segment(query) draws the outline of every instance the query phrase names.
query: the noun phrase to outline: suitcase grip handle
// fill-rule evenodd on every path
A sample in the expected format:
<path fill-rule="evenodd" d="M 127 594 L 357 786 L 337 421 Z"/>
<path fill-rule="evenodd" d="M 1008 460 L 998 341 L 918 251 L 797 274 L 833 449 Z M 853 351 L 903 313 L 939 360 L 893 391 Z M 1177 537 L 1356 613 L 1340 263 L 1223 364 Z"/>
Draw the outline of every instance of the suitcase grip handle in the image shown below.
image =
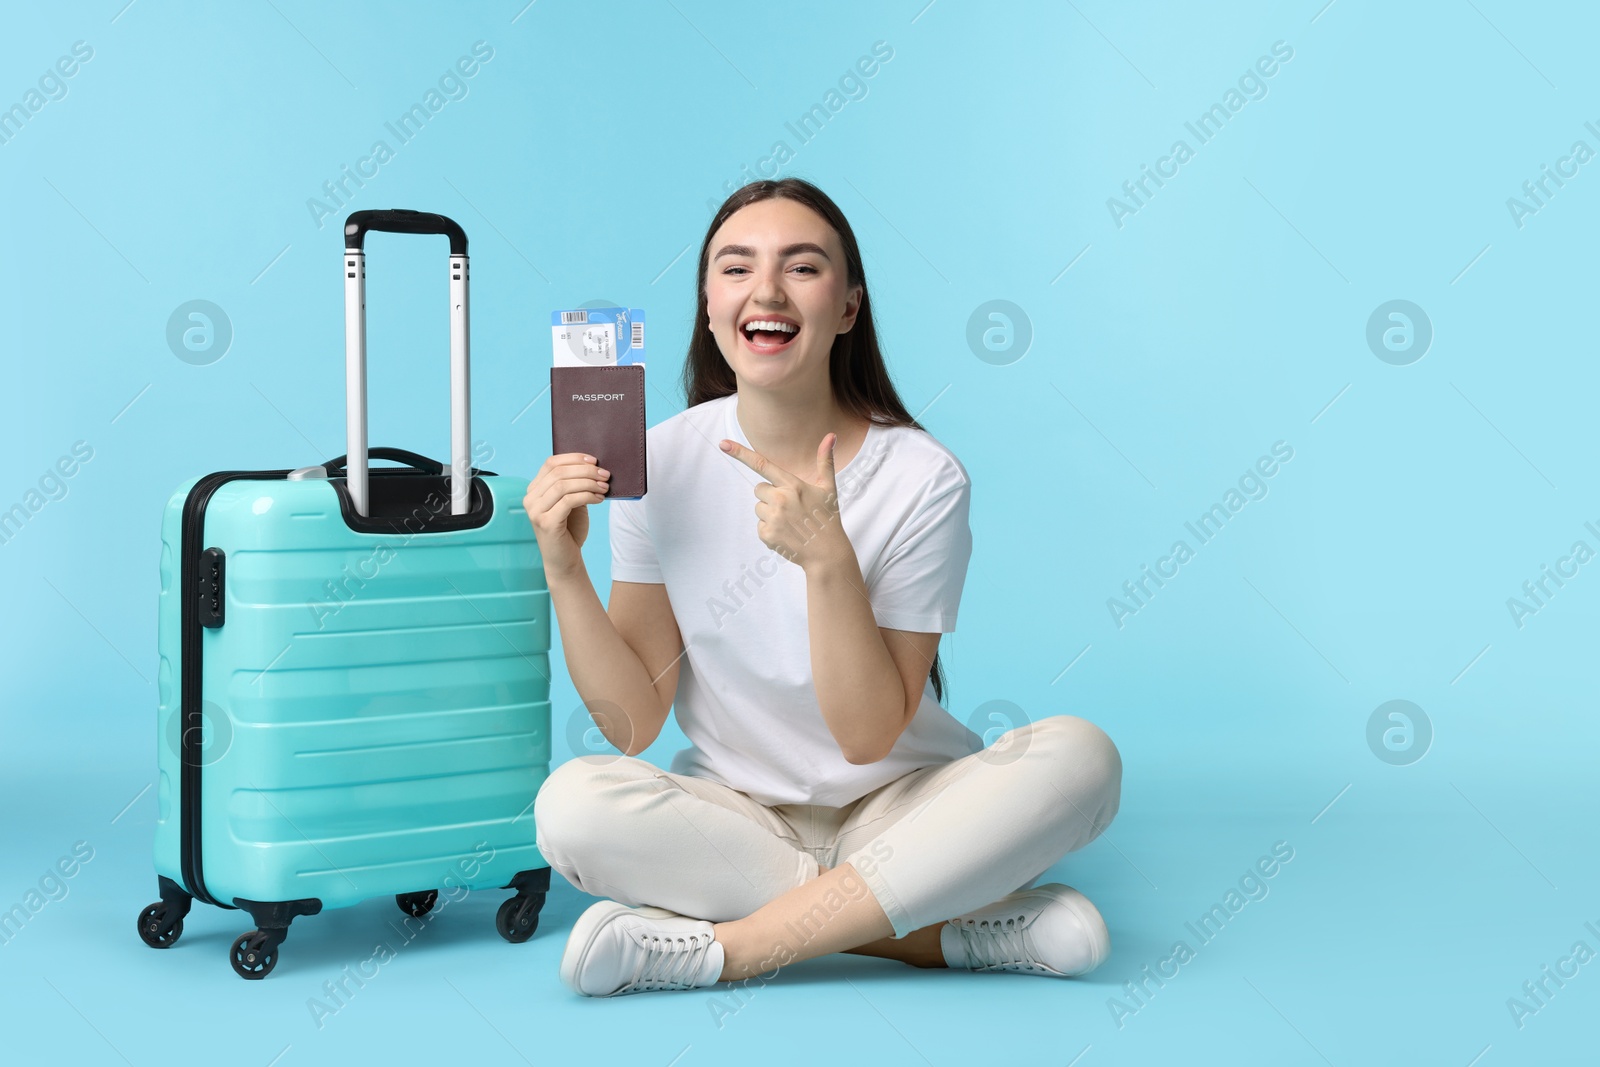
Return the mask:
<path fill-rule="evenodd" d="M 432 475 L 444 475 L 447 471 L 446 465 L 441 462 L 411 451 L 392 447 L 381 446 L 369 448 L 368 453 L 370 459 L 383 459 L 401 463 Z M 339 471 L 347 466 L 348 454 L 344 454 L 322 464 L 331 478 Z"/>
<path fill-rule="evenodd" d="M 443 215 L 406 209 L 372 209 L 356 211 L 348 216 L 345 226 L 346 248 L 350 250 L 363 250 L 366 232 L 377 231 L 412 234 L 442 234 L 449 238 L 451 256 L 467 256 L 468 246 L 466 234 L 459 224 Z"/>

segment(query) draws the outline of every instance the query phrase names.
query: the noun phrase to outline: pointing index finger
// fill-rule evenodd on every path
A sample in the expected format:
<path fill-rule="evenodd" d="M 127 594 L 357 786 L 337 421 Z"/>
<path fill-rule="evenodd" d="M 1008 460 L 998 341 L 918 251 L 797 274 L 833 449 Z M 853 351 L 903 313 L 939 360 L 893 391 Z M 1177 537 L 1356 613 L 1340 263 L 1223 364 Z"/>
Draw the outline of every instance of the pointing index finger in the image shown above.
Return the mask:
<path fill-rule="evenodd" d="M 721 446 L 724 451 L 769 481 L 791 487 L 799 482 L 796 477 L 757 452 L 729 439 L 723 439 Z"/>

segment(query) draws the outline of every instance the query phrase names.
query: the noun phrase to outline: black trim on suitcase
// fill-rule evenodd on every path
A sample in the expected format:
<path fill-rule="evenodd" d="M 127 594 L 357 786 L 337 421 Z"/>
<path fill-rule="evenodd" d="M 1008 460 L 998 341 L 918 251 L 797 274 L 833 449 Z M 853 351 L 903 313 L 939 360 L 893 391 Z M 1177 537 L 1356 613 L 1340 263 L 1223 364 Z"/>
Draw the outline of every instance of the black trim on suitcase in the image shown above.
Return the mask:
<path fill-rule="evenodd" d="M 345 476 L 330 476 L 328 480 L 338 498 L 343 519 L 348 527 L 356 532 L 410 534 L 475 529 L 487 525 L 493 514 L 493 499 L 479 476 L 493 473 L 475 470 L 470 486 L 467 512 L 459 515 L 450 513 L 451 497 L 449 477 L 404 469 L 387 468 L 369 470 L 369 515 L 363 516 L 356 511 Z"/>
<path fill-rule="evenodd" d="M 467 512 L 458 516 L 450 513 L 450 478 L 447 464 L 408 450 L 381 446 L 368 449 L 369 459 L 383 459 L 406 464 L 409 469 L 369 469 L 369 515 L 357 513 L 348 486 L 347 455 L 341 455 L 320 464 L 339 498 L 342 517 L 352 531 L 372 533 L 412 533 L 480 528 L 491 518 L 490 499 L 478 477 L 496 476 L 494 471 L 472 468 Z M 373 488 L 370 480 L 373 475 L 385 477 L 408 476 L 406 481 L 384 482 Z"/>
<path fill-rule="evenodd" d="M 231 910 L 234 906 L 214 899 L 204 886 L 199 827 L 202 751 L 204 736 L 201 659 L 202 634 L 210 608 L 210 592 L 203 597 L 201 567 L 205 509 L 214 492 L 228 481 L 247 478 L 265 480 L 286 478 L 290 470 L 269 471 L 223 471 L 202 477 L 191 489 L 185 500 L 181 524 L 180 639 L 181 670 L 180 697 L 180 846 L 181 875 L 185 887 L 194 899 Z"/>
<path fill-rule="evenodd" d="M 321 899 L 307 898 L 291 901 L 259 902 L 236 896 L 233 901 L 234 907 L 248 912 L 260 931 L 281 932 L 280 941 L 286 937 L 288 928 L 295 917 L 318 915 L 322 908 Z"/>

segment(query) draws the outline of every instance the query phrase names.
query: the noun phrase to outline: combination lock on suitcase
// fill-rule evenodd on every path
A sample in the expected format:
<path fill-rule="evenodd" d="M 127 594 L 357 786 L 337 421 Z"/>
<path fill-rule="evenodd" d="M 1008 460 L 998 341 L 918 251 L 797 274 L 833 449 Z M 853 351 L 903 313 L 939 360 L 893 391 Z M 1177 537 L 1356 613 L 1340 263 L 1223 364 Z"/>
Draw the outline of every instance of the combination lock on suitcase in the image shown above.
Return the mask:
<path fill-rule="evenodd" d="M 512 889 L 496 917 L 501 936 L 518 943 L 534 934 L 551 876 L 535 844 L 533 801 L 550 768 L 550 604 L 536 541 L 522 504 L 528 481 L 470 467 L 467 238 L 458 224 L 440 215 L 390 209 L 352 213 L 345 226 L 347 454 L 308 468 L 212 473 L 179 486 L 163 514 L 159 620 L 159 813 L 153 852 L 161 899 L 138 916 L 139 936 L 154 948 L 174 945 L 193 901 L 248 912 L 255 926 L 234 943 L 229 957 L 238 975 L 259 980 L 272 970 L 293 918 L 392 894 L 412 924 L 446 901 L 483 889 Z M 375 230 L 448 236 L 451 325 L 452 459 L 449 465 L 401 449 L 367 448 L 364 237 Z M 369 470 L 368 457 L 404 464 Z"/>

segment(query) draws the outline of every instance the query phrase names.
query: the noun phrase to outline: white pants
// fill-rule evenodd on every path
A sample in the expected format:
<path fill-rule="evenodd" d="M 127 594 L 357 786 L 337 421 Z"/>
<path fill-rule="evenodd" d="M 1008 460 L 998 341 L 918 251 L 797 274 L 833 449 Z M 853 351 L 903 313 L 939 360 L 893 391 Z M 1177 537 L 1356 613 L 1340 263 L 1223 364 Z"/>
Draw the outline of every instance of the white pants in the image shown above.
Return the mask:
<path fill-rule="evenodd" d="M 637 757 L 592 754 L 566 761 L 547 778 L 535 801 L 536 844 L 551 866 L 583 892 L 634 906 L 648 904 L 716 923 L 744 918 L 769 901 L 818 876 L 821 867 L 851 865 L 860 877 L 840 883 L 844 893 L 871 892 L 891 922 L 895 938 L 986 905 L 1032 883 L 1063 856 L 1088 844 L 1109 825 L 1118 810 L 1122 767 L 1119 752 L 1102 729 L 1081 718 L 1061 714 L 1017 727 L 980 752 L 908 773 L 842 807 L 800 804 L 766 805 L 711 779 L 666 772 Z"/>

